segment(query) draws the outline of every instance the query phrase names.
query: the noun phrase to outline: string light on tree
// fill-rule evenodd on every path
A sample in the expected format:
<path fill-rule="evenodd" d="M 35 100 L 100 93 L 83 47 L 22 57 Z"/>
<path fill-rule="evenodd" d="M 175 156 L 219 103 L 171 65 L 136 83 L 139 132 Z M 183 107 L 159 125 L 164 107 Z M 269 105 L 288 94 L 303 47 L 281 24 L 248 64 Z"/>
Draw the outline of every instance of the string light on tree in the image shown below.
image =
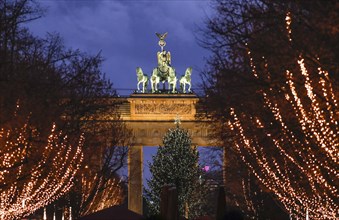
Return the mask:
<path fill-rule="evenodd" d="M 81 206 L 80 216 L 84 216 L 89 214 L 112 206 L 121 204 L 124 198 L 123 193 L 124 195 L 123 189 L 121 185 L 121 181 L 116 178 L 110 178 L 107 182 L 103 176 L 98 177 L 98 175 L 90 173 L 82 176 Z M 86 201 L 90 201 L 89 203 Z"/>
<path fill-rule="evenodd" d="M 291 35 L 292 33 L 291 26 L 292 20 L 290 11 L 289 13 L 288 11 L 285 18 L 286 24 L 286 28 L 289 42 L 290 41 L 292 41 Z"/>
<path fill-rule="evenodd" d="M 73 180 L 79 169 L 83 158 L 82 148 L 83 144 L 83 137 L 80 137 L 77 147 L 72 147 L 68 142 L 67 136 L 63 136 L 62 132 L 57 132 L 54 124 L 45 146 L 41 146 L 32 141 L 32 135 L 39 137 L 35 130 L 26 125 L 19 129 L 8 130 L 4 129 L 0 129 L 0 219 L 6 220 L 9 219 L 17 219 L 31 214 L 35 211 L 49 204 L 61 196 L 68 192 L 73 185 Z"/>
<path fill-rule="evenodd" d="M 304 64 L 304 60 L 300 58 L 299 63 L 302 75 L 305 79 L 304 87 L 307 94 L 307 98 L 311 104 L 306 108 L 307 99 L 304 102 L 299 93 L 293 80 L 293 74 L 287 71 L 287 84 L 291 92 L 285 96 L 297 118 L 303 135 L 296 135 L 287 125 L 284 119 L 281 108 L 268 93 L 263 93 L 265 104 L 271 111 L 274 117 L 275 121 L 279 123 L 282 133 L 279 138 L 272 136 L 267 125 L 259 119 L 254 120 L 252 125 L 265 132 L 267 138 L 271 138 L 271 143 L 279 153 L 279 158 L 272 157 L 269 153 L 264 151 L 264 146 L 259 144 L 256 137 L 246 135 L 246 130 L 240 120 L 250 120 L 245 115 L 238 116 L 233 108 L 230 113 L 233 117 L 233 121 L 229 124 L 231 129 L 237 132 L 239 138 L 235 143 L 236 149 L 243 155 L 243 159 L 260 181 L 271 191 L 276 195 L 290 213 L 295 216 L 305 217 L 305 208 L 307 207 L 308 215 L 314 218 L 330 219 L 334 219 L 338 217 L 338 206 L 337 202 L 338 187 L 336 183 L 338 179 L 337 169 L 338 165 L 339 146 L 337 134 L 337 120 L 335 119 L 337 106 L 333 93 L 328 93 L 326 88 L 330 88 L 329 81 L 319 81 L 323 95 L 328 97 L 325 104 L 320 102 L 323 100 L 316 96 L 308 74 Z M 325 111 L 319 106 L 331 106 L 332 111 Z M 251 159 L 255 158 L 255 164 Z"/>
<path fill-rule="evenodd" d="M 286 73 L 287 83 L 290 92 L 285 95 L 286 101 L 290 104 L 291 108 L 298 119 L 302 134 L 298 135 L 288 127 L 284 119 L 281 108 L 275 100 L 273 96 L 263 92 L 265 104 L 272 113 L 274 120 L 280 124 L 282 134 L 277 137 L 273 137 L 269 130 L 269 125 L 267 125 L 257 117 L 254 121 L 243 115 L 237 115 L 234 109 L 230 110 L 234 120 L 229 124 L 231 129 L 237 133 L 239 138 L 235 141 L 236 148 L 240 154 L 244 155 L 242 158 L 251 169 L 256 176 L 266 187 L 276 195 L 288 211 L 294 216 L 305 217 L 305 210 L 307 206 L 308 215 L 314 218 L 330 219 L 334 219 L 338 217 L 338 206 L 337 202 L 338 187 L 336 183 L 338 179 L 337 169 L 338 165 L 339 146 L 337 134 L 337 106 L 334 94 L 326 88 L 331 88 L 330 81 L 319 80 L 318 88 L 320 86 L 323 92 L 322 97 L 327 97 L 324 104 L 321 98 L 315 95 L 315 91 L 304 63 L 302 57 L 298 62 L 301 74 L 304 78 L 304 88 L 308 98 L 301 98 L 300 90 L 297 89 L 293 74 L 288 71 Z M 265 133 L 266 137 L 271 139 L 271 144 L 277 149 L 280 158 L 273 157 L 266 152 L 263 145 L 258 142 L 258 137 L 246 135 L 246 128 L 242 125 L 241 120 L 252 120 L 252 125 Z M 325 76 L 325 72 L 321 71 L 318 75 Z M 327 106 L 326 111 L 319 106 Z M 256 159 L 254 164 L 252 159 Z"/>
<path fill-rule="evenodd" d="M 271 89 L 261 91 L 264 104 L 271 116 L 262 117 L 246 115 L 238 112 L 232 108 L 230 112 L 232 118 L 228 125 L 235 135 L 234 144 L 242 159 L 261 183 L 274 194 L 290 214 L 291 218 L 338 219 L 339 215 L 338 196 L 338 157 L 339 153 L 338 126 L 338 110 L 337 99 L 332 87 L 328 72 L 321 68 L 308 70 L 304 59 L 301 55 L 296 63 L 299 67 L 299 72 L 286 70 L 286 87 L 281 91 L 282 97 L 273 94 Z M 255 67 L 253 59 L 250 58 L 253 76 L 258 79 L 258 75 L 264 80 L 266 72 L 259 73 Z M 286 28 L 289 41 L 291 41 L 291 16 L 288 12 L 286 19 Z M 251 56 L 250 49 L 247 54 Z"/>

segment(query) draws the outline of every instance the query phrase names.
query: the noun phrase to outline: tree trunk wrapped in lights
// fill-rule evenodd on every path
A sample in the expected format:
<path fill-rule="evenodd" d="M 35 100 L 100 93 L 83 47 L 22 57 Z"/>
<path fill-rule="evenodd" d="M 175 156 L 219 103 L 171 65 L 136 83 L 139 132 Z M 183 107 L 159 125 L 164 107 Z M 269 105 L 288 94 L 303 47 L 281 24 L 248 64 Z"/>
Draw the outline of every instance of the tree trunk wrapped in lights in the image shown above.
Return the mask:
<path fill-rule="evenodd" d="M 26 125 L 20 129 L 14 129 L 10 130 L 0 129 L 0 219 L 6 220 L 9 219 L 16 219 L 24 217 L 49 204 L 61 196 L 68 192 L 73 185 L 73 180 L 79 169 L 83 158 L 82 148 L 83 142 L 83 137 L 80 137 L 78 146 L 73 147 L 69 144 L 66 136 L 63 136 L 61 132 L 57 132 L 54 124 L 50 134 L 44 147 L 41 147 L 41 141 L 39 136 L 35 130 Z"/>
<path fill-rule="evenodd" d="M 269 120 L 240 113 L 235 109 L 231 109 L 232 118 L 229 123 L 229 127 L 235 133 L 234 144 L 244 161 L 264 186 L 274 193 L 277 198 L 291 215 L 305 218 L 308 211 L 310 218 L 333 219 L 338 218 L 338 168 L 339 143 L 338 134 L 338 113 L 336 100 L 327 72 L 319 68 L 317 78 L 313 77 L 312 81 L 302 58 L 298 62 L 304 83 L 299 87 L 296 82 L 297 74 L 286 71 L 287 87 L 284 94 L 285 103 L 273 96 L 268 92 L 262 92 L 264 104 L 271 113 L 273 119 Z M 297 125 L 291 126 L 291 117 L 286 114 L 293 112 Z M 244 127 L 244 120 L 247 124 Z M 259 141 L 265 139 L 265 142 Z"/>
<path fill-rule="evenodd" d="M 93 175 L 87 174 L 88 175 L 83 175 L 81 189 L 81 202 L 80 206 L 81 210 L 80 211 L 79 216 L 84 216 L 112 206 L 121 204 L 124 198 L 124 194 L 121 181 L 119 181 L 117 177 L 115 178 L 111 178 L 108 180 L 103 180 L 103 176 L 98 177 L 97 175 Z"/>
<path fill-rule="evenodd" d="M 125 193 L 124 184 L 120 177 L 117 173 L 120 168 L 124 166 L 126 156 L 128 152 L 128 147 L 121 147 L 128 145 L 124 142 L 130 133 L 123 128 L 124 124 L 117 122 L 101 122 L 105 119 L 101 118 L 114 115 L 114 112 L 106 112 L 104 111 L 97 115 L 92 116 L 99 121 L 87 122 L 82 130 L 86 136 L 86 141 L 84 144 L 84 167 L 77 176 L 77 180 L 69 195 L 64 198 L 67 205 L 71 203 L 74 211 L 73 217 L 76 218 L 83 216 L 102 209 L 121 204 L 123 202 Z"/>

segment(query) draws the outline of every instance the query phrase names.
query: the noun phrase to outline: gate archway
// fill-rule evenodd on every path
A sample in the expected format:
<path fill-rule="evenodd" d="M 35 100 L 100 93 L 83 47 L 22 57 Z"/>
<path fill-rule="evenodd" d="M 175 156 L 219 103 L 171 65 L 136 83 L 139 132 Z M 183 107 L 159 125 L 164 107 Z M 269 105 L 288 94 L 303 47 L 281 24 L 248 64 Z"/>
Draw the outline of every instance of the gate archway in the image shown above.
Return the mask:
<path fill-rule="evenodd" d="M 123 120 L 126 124 L 127 128 L 131 129 L 132 133 L 131 143 L 129 147 L 128 164 L 128 174 L 129 178 L 128 187 L 128 208 L 133 211 L 142 214 L 143 207 L 142 203 L 143 177 L 142 179 L 143 157 L 143 146 L 158 146 L 162 143 L 162 139 L 167 130 L 174 127 L 174 121 L 178 116 L 180 119 L 180 126 L 188 130 L 192 138 L 192 144 L 195 146 L 217 146 L 217 143 L 209 138 L 210 128 L 210 121 L 196 117 L 199 112 L 197 105 L 200 99 L 194 94 L 132 94 L 121 104 L 119 110 Z"/>

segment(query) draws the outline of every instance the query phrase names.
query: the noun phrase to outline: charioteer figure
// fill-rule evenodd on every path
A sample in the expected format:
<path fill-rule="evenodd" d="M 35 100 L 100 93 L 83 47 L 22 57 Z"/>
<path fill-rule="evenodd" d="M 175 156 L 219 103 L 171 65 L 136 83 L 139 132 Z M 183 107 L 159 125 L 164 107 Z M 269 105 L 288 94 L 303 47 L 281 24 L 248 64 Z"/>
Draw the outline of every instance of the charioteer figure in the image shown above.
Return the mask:
<path fill-rule="evenodd" d="M 168 90 L 169 90 L 173 93 L 177 92 L 176 91 L 176 87 L 177 79 L 176 75 L 175 70 L 171 65 L 171 55 L 169 51 L 164 50 L 166 43 L 164 39 L 166 38 L 167 34 L 167 32 L 163 34 L 156 33 L 159 39 L 158 43 L 161 48 L 161 51 L 157 52 L 158 67 L 154 68 L 153 71 L 150 81 L 151 81 L 152 93 L 154 93 L 158 91 L 158 85 L 160 81 L 161 82 L 162 82 L 164 86 L 166 80 L 168 84 Z"/>

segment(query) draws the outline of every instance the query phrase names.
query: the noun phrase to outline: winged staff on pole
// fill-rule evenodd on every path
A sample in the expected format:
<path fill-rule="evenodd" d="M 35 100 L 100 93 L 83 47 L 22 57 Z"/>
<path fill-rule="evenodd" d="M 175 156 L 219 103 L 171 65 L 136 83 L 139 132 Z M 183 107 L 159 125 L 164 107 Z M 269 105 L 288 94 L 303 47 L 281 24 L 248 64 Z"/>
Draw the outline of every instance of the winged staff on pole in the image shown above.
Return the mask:
<path fill-rule="evenodd" d="M 158 43 L 161 48 L 162 52 L 163 51 L 163 47 L 166 46 L 166 43 L 164 39 L 166 38 L 168 33 L 166 31 L 164 34 L 156 33 L 157 37 L 159 38 L 159 42 Z"/>

